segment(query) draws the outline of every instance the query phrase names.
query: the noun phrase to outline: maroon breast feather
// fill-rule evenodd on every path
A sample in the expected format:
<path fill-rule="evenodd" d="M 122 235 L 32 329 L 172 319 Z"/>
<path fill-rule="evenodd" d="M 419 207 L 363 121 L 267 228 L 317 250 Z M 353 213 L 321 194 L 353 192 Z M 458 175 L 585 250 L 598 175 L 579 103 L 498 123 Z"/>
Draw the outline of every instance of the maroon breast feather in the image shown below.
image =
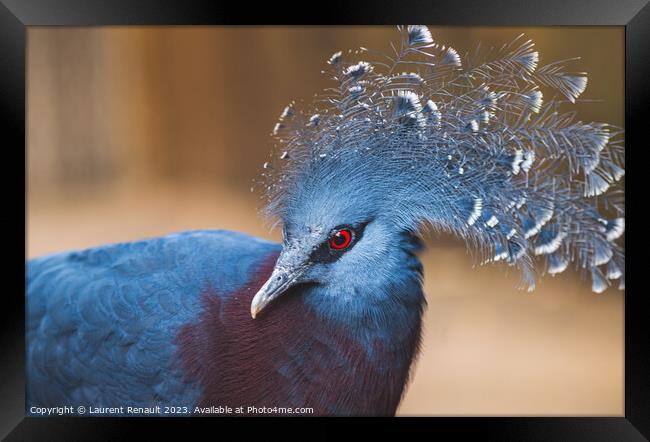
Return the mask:
<path fill-rule="evenodd" d="M 347 415 L 394 415 L 408 374 L 408 363 L 394 368 L 392 363 L 398 356 L 397 351 L 415 352 L 420 334 L 411 340 L 413 348 L 390 351 L 380 340 L 375 340 L 372 355 L 358 342 L 350 336 L 350 329 L 319 318 L 311 308 L 303 302 L 303 289 L 299 286 L 278 298 L 255 319 L 250 318 L 250 305 L 252 298 L 272 272 L 279 253 L 273 253 L 266 258 L 248 282 L 235 292 L 221 293 L 210 287 L 201 294 L 202 309 L 199 318 L 181 327 L 177 337 L 177 357 L 185 372 L 187 380 L 200 384 L 201 393 L 196 406 L 204 408 L 217 407 L 243 408 L 243 414 L 258 414 L 261 407 L 312 408 L 314 415 L 342 414 Z"/>

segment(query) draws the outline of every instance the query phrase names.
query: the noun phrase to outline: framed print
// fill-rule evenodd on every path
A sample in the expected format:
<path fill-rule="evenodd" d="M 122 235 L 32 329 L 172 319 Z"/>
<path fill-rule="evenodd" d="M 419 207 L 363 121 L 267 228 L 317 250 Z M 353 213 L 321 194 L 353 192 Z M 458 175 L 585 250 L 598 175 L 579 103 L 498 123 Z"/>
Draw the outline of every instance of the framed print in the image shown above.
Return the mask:
<path fill-rule="evenodd" d="M 12 282 L 4 312 L 3 436 L 10 440 L 112 440 L 127 429 L 134 435 L 207 425 L 286 422 L 325 437 L 337 437 L 321 417 L 371 417 L 374 429 L 411 428 L 499 440 L 643 440 L 650 435 L 646 308 L 638 274 L 634 214 L 643 207 L 627 201 L 643 188 L 638 180 L 643 148 L 650 11 L 646 1 L 584 4 L 571 1 L 521 5 L 513 1 L 389 5 L 329 5 L 318 19 L 292 11 L 201 2 L 31 2 L 2 0 L 0 33 L 2 94 L 8 193 L 6 278 Z"/>

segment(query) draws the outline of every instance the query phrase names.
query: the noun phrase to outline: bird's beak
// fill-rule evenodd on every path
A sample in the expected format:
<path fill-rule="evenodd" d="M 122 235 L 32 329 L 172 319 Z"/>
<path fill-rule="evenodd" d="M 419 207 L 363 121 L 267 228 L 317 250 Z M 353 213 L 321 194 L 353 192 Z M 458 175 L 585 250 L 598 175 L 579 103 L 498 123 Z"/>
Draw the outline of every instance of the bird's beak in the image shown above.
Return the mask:
<path fill-rule="evenodd" d="M 251 315 L 254 320 L 256 315 L 262 310 L 271 302 L 293 285 L 296 281 L 306 270 L 306 266 L 290 267 L 276 266 L 269 278 L 256 294 L 251 303 Z"/>

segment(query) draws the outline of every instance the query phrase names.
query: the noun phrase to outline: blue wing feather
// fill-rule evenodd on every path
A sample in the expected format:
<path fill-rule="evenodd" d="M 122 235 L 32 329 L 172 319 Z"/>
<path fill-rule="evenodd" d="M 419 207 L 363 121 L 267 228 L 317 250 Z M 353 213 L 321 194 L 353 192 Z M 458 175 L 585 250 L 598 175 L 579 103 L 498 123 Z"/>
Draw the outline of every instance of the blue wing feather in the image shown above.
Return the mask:
<path fill-rule="evenodd" d="M 26 268 L 27 392 L 27 407 L 68 405 L 117 406 L 121 405 L 148 406 L 155 404 L 192 404 L 198 395 L 197 387 L 189 384 L 174 361 L 176 332 L 180 326 L 193 320 L 199 313 L 199 295 L 208 285 L 221 295 L 231 293 L 243 285 L 257 265 L 271 252 L 279 249 L 279 245 L 235 232 L 225 231 L 190 231 L 157 238 L 41 257 L 29 261 Z"/>

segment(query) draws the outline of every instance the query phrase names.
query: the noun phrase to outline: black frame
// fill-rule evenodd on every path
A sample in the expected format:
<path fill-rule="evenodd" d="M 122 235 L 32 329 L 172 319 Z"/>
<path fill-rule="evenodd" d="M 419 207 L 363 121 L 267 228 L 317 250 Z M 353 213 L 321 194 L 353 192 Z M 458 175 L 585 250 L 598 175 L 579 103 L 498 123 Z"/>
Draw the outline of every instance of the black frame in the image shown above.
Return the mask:
<path fill-rule="evenodd" d="M 82 418 L 24 418 L 24 304 L 25 220 L 17 214 L 26 210 L 25 199 L 18 195 L 15 182 L 21 179 L 25 186 L 25 102 L 26 26 L 39 25 L 156 25 L 293 24 L 370 24 L 421 23 L 444 25 L 625 25 L 625 70 L 626 185 L 628 197 L 641 189 L 639 173 L 641 152 L 645 150 L 643 109 L 650 103 L 650 5 L 647 0 L 541 0 L 535 3 L 525 3 L 520 0 L 406 2 L 394 3 L 363 0 L 352 5 L 337 1 L 305 4 L 291 9 L 283 3 L 236 5 L 199 0 L 172 2 L 165 0 L 0 0 L 0 110 L 4 127 L 3 155 L 12 155 L 3 165 L 17 175 L 2 173 L 5 200 L 12 208 L 0 217 L 4 230 L 3 245 L 12 247 L 3 267 L 10 285 L 3 298 L 0 346 L 3 364 L 0 392 L 0 437 L 9 434 L 8 440 L 116 440 L 128 429 L 132 437 L 142 430 L 141 423 L 147 423 L 146 439 L 152 439 L 152 430 L 186 435 L 188 419 Z M 628 289 L 625 301 L 625 417 L 432 418 L 391 420 L 391 426 L 405 436 L 406 426 L 430 427 L 430 436 L 447 433 L 457 438 L 469 435 L 496 440 L 617 440 L 643 440 L 650 436 L 650 331 L 638 272 L 627 270 Z M 283 438 L 296 433 L 301 440 L 328 436 L 330 420 L 308 418 L 291 424 L 291 431 L 283 434 Z M 232 418 L 191 419 L 192 427 L 201 426 L 213 435 L 234 430 Z M 640 238 L 635 219 L 641 210 L 627 203 L 627 237 Z M 634 267 L 638 255 L 638 243 L 626 241 L 627 267 Z M 365 432 L 387 427 L 377 421 L 363 423 Z M 236 432 L 258 428 L 242 421 L 237 424 Z M 278 418 L 264 422 L 280 422 L 286 421 Z"/>

